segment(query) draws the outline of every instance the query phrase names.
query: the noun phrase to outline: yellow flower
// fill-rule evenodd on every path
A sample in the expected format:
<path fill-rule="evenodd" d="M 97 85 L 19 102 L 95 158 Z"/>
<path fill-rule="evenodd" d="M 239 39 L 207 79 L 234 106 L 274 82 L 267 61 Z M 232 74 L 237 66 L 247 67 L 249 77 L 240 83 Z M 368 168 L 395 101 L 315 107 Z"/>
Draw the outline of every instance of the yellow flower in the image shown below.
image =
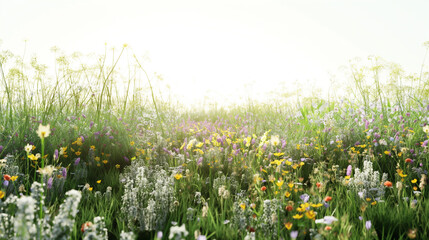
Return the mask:
<path fill-rule="evenodd" d="M 130 144 L 132 146 L 136 143 L 133 141 L 131 141 Z"/>
<path fill-rule="evenodd" d="M 81 154 L 81 152 L 79 151 L 77 151 L 75 152 L 76 156 L 80 156 Z"/>
<path fill-rule="evenodd" d="M 280 157 L 278 156 L 282 156 L 285 154 L 282 152 L 278 153 L 274 153 L 274 156 Z"/>
<path fill-rule="evenodd" d="M 93 190 L 93 187 L 89 187 L 88 190 L 91 191 Z"/>
<path fill-rule="evenodd" d="M 281 166 L 282 161 L 278 160 L 275 160 L 269 163 L 274 165 L 275 164 L 279 166 L 280 164 Z"/>
<path fill-rule="evenodd" d="M 97 183 L 100 184 L 101 182 L 101 180 L 98 180 Z"/>
<path fill-rule="evenodd" d="M 288 222 L 286 223 L 284 223 L 285 228 L 288 230 L 290 230 L 292 228 L 293 224 L 294 223 Z"/>
<path fill-rule="evenodd" d="M 240 206 L 244 212 L 244 209 L 245 211 L 246 205 L 244 203 L 241 203 Z"/>
<path fill-rule="evenodd" d="M 284 195 L 285 195 L 286 198 L 289 198 L 291 194 L 290 192 L 286 191 Z"/>
<path fill-rule="evenodd" d="M 108 162 L 108 160 L 103 160 L 102 162 L 105 164 L 109 163 Z"/>
<path fill-rule="evenodd" d="M 99 162 L 100 161 L 100 157 L 96 156 L 98 157 L 95 157 L 95 161 Z"/>
<path fill-rule="evenodd" d="M 6 193 L 0 190 L 0 199 L 4 198 L 5 194 Z"/>
<path fill-rule="evenodd" d="M 97 148 L 93 145 L 89 147 L 93 150 L 94 150 Z"/>
<path fill-rule="evenodd" d="M 293 188 L 294 186 L 294 184 L 293 183 L 289 183 L 288 186 L 289 188 Z"/>
<path fill-rule="evenodd" d="M 366 202 L 367 200 L 368 202 L 371 201 L 371 198 L 366 198 Z"/>
<path fill-rule="evenodd" d="M 376 200 L 375 202 L 374 200 L 371 204 L 372 206 L 373 204 L 373 206 L 377 204 Z"/>
<path fill-rule="evenodd" d="M 311 204 L 311 207 L 316 208 L 318 208 L 324 205 L 321 203 L 317 203 L 319 204 Z"/>
<path fill-rule="evenodd" d="M 417 181 L 417 179 L 415 179 L 411 180 L 412 183 L 416 183 Z"/>
<path fill-rule="evenodd" d="M 47 126 L 42 126 L 44 125 L 39 124 L 39 129 L 38 127 L 37 133 L 39 137 L 40 138 L 42 139 L 47 137 L 49 136 L 51 132 L 50 131 L 50 127 L 49 123 Z"/>
<path fill-rule="evenodd" d="M 114 166 L 118 169 L 121 167 L 119 166 L 121 165 L 117 164 Z"/>
<path fill-rule="evenodd" d="M 183 176 L 184 175 L 177 173 L 179 174 L 177 174 L 174 176 L 176 180 L 180 180 Z"/>
<path fill-rule="evenodd" d="M 314 219 L 316 215 L 316 214 L 313 210 L 309 210 L 311 211 L 308 211 L 305 213 L 307 218 L 310 219 Z"/>
<path fill-rule="evenodd" d="M 16 181 L 18 177 L 19 176 L 12 176 L 11 179 L 12 181 Z"/>
<path fill-rule="evenodd" d="M 280 187 L 283 185 L 284 181 L 282 180 L 283 181 L 278 180 L 276 183 L 277 186 Z"/>
<path fill-rule="evenodd" d="M 303 216 L 303 214 L 297 214 L 293 216 L 293 219 L 301 219 Z"/>

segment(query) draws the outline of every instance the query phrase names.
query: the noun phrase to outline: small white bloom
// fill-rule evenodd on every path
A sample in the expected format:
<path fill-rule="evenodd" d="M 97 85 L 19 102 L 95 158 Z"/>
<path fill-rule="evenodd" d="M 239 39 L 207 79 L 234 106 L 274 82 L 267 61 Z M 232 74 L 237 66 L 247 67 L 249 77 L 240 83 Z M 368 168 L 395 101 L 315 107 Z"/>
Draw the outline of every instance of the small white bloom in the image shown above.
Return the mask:
<path fill-rule="evenodd" d="M 41 138 L 45 138 L 49 136 L 51 132 L 50 131 L 50 125 L 44 126 L 40 124 L 38 130 L 37 129 L 37 133 L 40 139 Z"/>

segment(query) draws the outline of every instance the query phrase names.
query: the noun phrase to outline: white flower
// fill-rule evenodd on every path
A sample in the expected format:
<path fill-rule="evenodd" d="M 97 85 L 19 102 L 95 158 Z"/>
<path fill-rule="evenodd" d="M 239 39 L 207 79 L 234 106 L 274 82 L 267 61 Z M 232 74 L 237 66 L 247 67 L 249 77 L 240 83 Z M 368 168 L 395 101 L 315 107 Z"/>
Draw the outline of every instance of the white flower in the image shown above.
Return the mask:
<path fill-rule="evenodd" d="M 280 140 L 278 135 L 274 135 L 276 136 L 272 136 L 270 141 L 271 145 L 276 146 L 280 143 Z"/>
<path fill-rule="evenodd" d="M 387 145 L 387 141 L 383 139 L 380 139 L 379 141 L 380 145 L 382 145 L 386 146 Z"/>
<path fill-rule="evenodd" d="M 36 171 L 43 175 L 51 176 L 54 171 L 56 171 L 56 168 L 54 167 L 55 166 L 49 165 L 43 168 L 38 168 L 40 169 Z"/>
<path fill-rule="evenodd" d="M 423 131 L 427 134 L 429 134 L 429 125 L 427 125 L 423 127 Z"/>
<path fill-rule="evenodd" d="M 186 229 L 185 224 L 182 224 L 180 227 L 176 226 L 172 226 L 170 229 L 170 231 L 168 239 L 172 239 L 176 234 L 180 236 L 181 236 L 183 232 L 183 234 L 185 237 L 189 234 L 187 230 Z"/>
<path fill-rule="evenodd" d="M 28 154 L 31 152 L 33 145 L 27 144 L 24 148 L 24 149 L 27 153 Z"/>
<path fill-rule="evenodd" d="M 40 139 L 45 138 L 49 136 L 51 132 L 50 131 L 50 125 L 44 126 L 40 124 L 38 130 L 37 129 L 37 133 Z"/>
<path fill-rule="evenodd" d="M 321 223 L 330 225 L 332 222 L 337 221 L 338 221 L 338 219 L 332 216 L 326 216 L 322 219 L 319 219 L 315 220 L 315 222 L 316 224 Z"/>

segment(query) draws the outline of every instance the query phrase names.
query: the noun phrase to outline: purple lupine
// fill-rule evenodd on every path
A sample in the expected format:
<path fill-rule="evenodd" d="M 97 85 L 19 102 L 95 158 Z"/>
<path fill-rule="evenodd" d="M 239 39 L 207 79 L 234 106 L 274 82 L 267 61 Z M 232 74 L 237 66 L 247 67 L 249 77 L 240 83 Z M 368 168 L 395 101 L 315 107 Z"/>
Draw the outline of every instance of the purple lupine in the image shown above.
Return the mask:
<path fill-rule="evenodd" d="M 201 166 L 202 165 L 203 157 L 200 157 L 197 161 L 197 165 Z"/>
<path fill-rule="evenodd" d="M 66 168 L 62 168 L 62 176 L 63 178 L 67 178 L 67 169 Z"/>
<path fill-rule="evenodd" d="M 47 184 L 47 188 L 50 189 L 52 188 L 53 183 L 53 179 L 51 176 L 48 180 Z"/>
<path fill-rule="evenodd" d="M 74 163 L 74 165 L 78 165 L 80 161 L 80 158 L 77 158 Z"/>
<path fill-rule="evenodd" d="M 129 159 L 125 156 L 122 158 L 127 162 L 129 162 Z"/>
<path fill-rule="evenodd" d="M 58 149 L 55 149 L 54 154 L 54 158 L 56 161 L 59 157 L 59 154 Z"/>
<path fill-rule="evenodd" d="M 93 128 L 94 123 L 95 122 L 91 121 L 89 126 L 91 130 L 92 126 Z"/>

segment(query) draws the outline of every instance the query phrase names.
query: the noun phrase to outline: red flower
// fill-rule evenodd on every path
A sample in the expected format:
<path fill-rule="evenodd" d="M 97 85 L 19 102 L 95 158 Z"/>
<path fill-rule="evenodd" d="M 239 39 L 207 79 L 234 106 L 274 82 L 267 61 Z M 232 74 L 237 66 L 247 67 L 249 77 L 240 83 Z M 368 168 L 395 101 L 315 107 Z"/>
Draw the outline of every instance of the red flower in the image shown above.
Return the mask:
<path fill-rule="evenodd" d="M 82 223 L 81 230 L 82 233 L 85 232 L 86 229 L 92 226 L 92 222 L 85 222 L 83 225 Z"/>
<path fill-rule="evenodd" d="M 4 176 L 4 180 L 6 181 L 10 181 L 11 177 L 10 175 L 6 174 Z"/>
<path fill-rule="evenodd" d="M 288 211 L 292 211 L 293 210 L 293 206 L 289 205 L 288 206 L 287 205 L 285 209 Z"/>
<path fill-rule="evenodd" d="M 414 161 L 412 159 L 408 158 L 404 160 L 406 161 L 404 162 L 408 163 L 412 163 Z"/>
<path fill-rule="evenodd" d="M 320 188 L 322 184 L 319 182 L 316 183 L 317 188 Z"/>
<path fill-rule="evenodd" d="M 328 202 L 332 200 L 332 197 L 328 196 L 326 196 L 324 200 L 326 202 Z"/>
<path fill-rule="evenodd" d="M 385 183 L 384 181 L 384 186 L 388 187 L 392 187 L 393 184 L 391 183 L 393 182 L 387 181 Z"/>
<path fill-rule="evenodd" d="M 267 189 L 264 185 L 262 188 L 261 186 L 261 190 L 264 191 Z"/>

